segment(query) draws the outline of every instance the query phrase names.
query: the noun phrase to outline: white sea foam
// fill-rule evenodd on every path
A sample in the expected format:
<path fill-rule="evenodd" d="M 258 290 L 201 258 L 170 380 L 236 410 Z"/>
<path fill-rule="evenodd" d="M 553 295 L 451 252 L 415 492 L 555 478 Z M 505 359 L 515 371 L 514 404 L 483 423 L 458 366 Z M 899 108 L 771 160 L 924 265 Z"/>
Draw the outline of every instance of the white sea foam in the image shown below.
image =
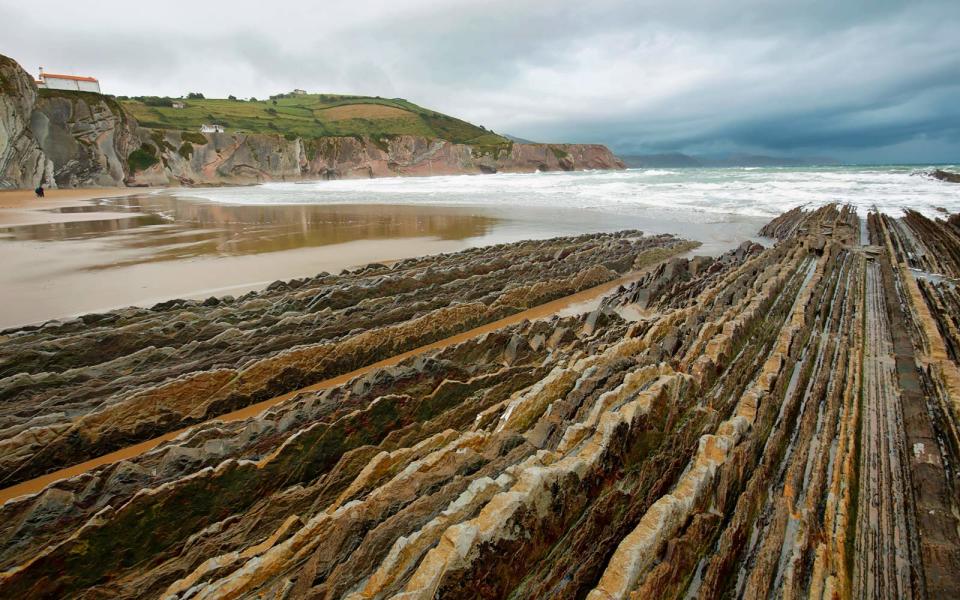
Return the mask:
<path fill-rule="evenodd" d="M 910 207 L 932 217 L 942 214 L 937 208 L 960 213 L 960 185 L 934 180 L 914 167 L 880 167 L 672 169 L 634 169 L 623 171 L 592 171 L 569 173 L 508 174 L 324 181 L 301 183 L 269 183 L 252 187 L 192 189 L 187 194 L 216 202 L 238 204 L 415 204 L 580 209 L 620 214 L 655 215 L 687 221 L 723 221 L 741 216 L 771 217 L 799 205 L 817 206 L 832 202 L 850 203 L 864 214 L 873 207 L 895 215 Z"/>

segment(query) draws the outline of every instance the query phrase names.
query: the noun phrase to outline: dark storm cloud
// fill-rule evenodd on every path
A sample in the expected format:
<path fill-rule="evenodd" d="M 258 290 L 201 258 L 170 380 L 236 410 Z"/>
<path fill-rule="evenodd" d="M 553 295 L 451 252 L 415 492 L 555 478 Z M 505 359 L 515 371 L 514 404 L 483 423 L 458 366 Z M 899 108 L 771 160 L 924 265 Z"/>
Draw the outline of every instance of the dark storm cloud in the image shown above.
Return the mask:
<path fill-rule="evenodd" d="M 261 96 L 294 88 L 399 96 L 518 136 L 549 141 L 602 141 L 622 152 L 678 150 L 829 154 L 860 160 L 885 159 L 893 152 L 910 152 L 901 160 L 958 160 L 957 94 L 960 83 L 960 17 L 952 0 L 898 2 L 881 0 L 828 2 L 599 1 L 586 3 L 510 1 L 483 2 L 420 0 L 409 2 L 364 1 L 306 4 L 252 2 L 170 2 L 139 8 L 120 2 L 77 3 L 0 1 L 0 49 L 32 71 L 38 66 L 96 74 L 110 93 L 178 95 L 194 89 L 212 95 Z"/>

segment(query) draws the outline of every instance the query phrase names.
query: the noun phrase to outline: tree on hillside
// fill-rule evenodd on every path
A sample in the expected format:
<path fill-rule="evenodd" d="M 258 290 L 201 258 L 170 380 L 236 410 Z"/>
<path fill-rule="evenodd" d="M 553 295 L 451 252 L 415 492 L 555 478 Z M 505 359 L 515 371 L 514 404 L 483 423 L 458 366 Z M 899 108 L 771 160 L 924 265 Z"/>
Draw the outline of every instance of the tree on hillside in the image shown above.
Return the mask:
<path fill-rule="evenodd" d="M 228 99 L 232 101 L 236 101 L 237 99 L 237 97 L 231 94 L 232 95 L 228 95 Z"/>
<path fill-rule="evenodd" d="M 187 99 L 197 100 L 198 99 L 205 99 L 204 95 L 202 93 L 196 92 L 191 92 L 187 94 Z"/>
<path fill-rule="evenodd" d="M 150 96 L 148 97 L 143 97 L 141 101 L 147 106 L 158 107 L 172 107 L 172 99 L 164 97 L 156 97 Z"/>

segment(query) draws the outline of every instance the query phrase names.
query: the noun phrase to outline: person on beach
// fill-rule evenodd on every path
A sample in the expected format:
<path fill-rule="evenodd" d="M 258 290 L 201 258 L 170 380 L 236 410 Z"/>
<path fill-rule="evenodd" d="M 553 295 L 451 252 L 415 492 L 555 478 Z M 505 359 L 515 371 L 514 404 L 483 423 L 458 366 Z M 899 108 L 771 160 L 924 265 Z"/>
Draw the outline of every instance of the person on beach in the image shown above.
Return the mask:
<path fill-rule="evenodd" d="M 44 198 L 44 190 L 42 184 L 35 189 L 35 194 L 37 198 Z"/>

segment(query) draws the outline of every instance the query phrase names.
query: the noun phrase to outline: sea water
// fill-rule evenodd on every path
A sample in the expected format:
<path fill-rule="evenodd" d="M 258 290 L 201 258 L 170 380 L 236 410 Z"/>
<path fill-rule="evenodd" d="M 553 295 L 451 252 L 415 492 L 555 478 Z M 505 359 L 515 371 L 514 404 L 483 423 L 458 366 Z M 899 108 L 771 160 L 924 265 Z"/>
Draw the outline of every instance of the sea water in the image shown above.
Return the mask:
<path fill-rule="evenodd" d="M 651 234 L 670 233 L 702 244 L 694 254 L 718 255 L 749 240 L 769 244 L 757 232 L 772 217 L 795 206 L 842 202 L 853 204 L 863 213 L 874 207 L 897 215 L 909 207 L 931 216 L 942 216 L 942 210 L 960 213 L 960 185 L 938 181 L 911 167 L 837 167 L 797 169 L 662 169 L 324 181 L 267 184 L 247 187 L 178 189 L 102 200 L 78 221 L 0 228 L 0 258 L 6 267 L 0 274 L 0 328 L 134 304 L 147 306 L 173 297 L 239 294 L 266 286 L 269 282 L 422 255 L 521 240 L 629 229 Z"/>
<path fill-rule="evenodd" d="M 687 223 L 736 221 L 746 217 L 768 219 L 797 206 L 815 207 L 832 202 L 851 204 L 863 215 L 874 208 L 898 216 L 910 208 L 932 217 L 960 211 L 960 185 L 933 179 L 924 167 L 895 165 L 786 168 L 690 168 L 447 176 L 316 181 L 303 183 L 268 183 L 251 187 L 194 189 L 184 193 L 214 202 L 232 204 L 414 204 L 519 209 L 548 209 L 640 217 Z"/>

